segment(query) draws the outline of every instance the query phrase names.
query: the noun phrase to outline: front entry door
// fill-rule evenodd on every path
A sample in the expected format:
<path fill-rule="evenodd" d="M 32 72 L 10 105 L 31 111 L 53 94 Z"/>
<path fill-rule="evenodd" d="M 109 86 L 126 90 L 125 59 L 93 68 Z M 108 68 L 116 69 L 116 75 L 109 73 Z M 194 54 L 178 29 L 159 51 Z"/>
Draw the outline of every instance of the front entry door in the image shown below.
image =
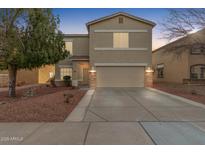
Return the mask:
<path fill-rule="evenodd" d="M 83 84 L 88 84 L 89 80 L 89 69 L 87 68 L 83 68 Z"/>

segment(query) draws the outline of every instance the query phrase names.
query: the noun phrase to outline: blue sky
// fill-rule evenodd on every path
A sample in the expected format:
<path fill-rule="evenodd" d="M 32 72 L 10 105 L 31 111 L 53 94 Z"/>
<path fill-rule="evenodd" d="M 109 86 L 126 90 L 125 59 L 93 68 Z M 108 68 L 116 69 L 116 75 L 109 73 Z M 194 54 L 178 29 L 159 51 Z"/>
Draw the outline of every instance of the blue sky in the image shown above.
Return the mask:
<path fill-rule="evenodd" d="M 88 8 L 70 8 L 66 9 L 53 9 L 54 14 L 59 15 L 61 20 L 60 29 L 61 29 L 63 33 L 71 34 L 76 33 L 76 34 L 81 33 L 87 33 L 87 30 L 85 24 L 88 22 L 101 17 L 115 13 L 120 11 L 129 13 L 155 22 L 157 25 L 153 30 L 153 49 L 155 49 L 167 43 L 167 41 L 162 39 L 161 38 L 159 24 L 161 22 L 165 19 L 168 14 L 168 9 L 158 8 L 152 8 L 154 9 L 148 8 L 139 8 L 135 9 L 129 8 L 130 9 L 120 8 L 106 8 L 102 9 L 100 8 L 96 9 Z"/>

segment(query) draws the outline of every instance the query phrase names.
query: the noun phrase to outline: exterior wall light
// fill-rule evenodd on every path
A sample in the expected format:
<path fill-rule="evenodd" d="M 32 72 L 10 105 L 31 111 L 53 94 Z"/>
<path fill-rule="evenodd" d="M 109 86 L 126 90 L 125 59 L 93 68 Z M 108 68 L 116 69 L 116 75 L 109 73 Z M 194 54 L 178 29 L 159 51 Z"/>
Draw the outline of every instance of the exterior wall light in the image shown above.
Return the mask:
<path fill-rule="evenodd" d="M 148 68 L 147 66 L 145 72 L 148 73 L 153 73 L 155 71 L 152 69 L 153 68 L 149 66 Z"/>
<path fill-rule="evenodd" d="M 96 71 L 94 67 L 92 67 L 91 70 L 88 71 L 91 73 L 96 73 Z"/>

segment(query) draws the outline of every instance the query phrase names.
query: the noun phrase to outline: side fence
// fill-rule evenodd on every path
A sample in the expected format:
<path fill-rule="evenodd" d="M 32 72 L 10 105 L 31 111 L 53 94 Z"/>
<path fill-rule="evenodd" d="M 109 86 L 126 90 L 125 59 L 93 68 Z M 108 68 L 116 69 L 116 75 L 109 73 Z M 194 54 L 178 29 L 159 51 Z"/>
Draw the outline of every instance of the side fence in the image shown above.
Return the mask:
<path fill-rule="evenodd" d="M 8 74 L 0 74 L 0 87 L 4 87 L 8 85 Z"/>

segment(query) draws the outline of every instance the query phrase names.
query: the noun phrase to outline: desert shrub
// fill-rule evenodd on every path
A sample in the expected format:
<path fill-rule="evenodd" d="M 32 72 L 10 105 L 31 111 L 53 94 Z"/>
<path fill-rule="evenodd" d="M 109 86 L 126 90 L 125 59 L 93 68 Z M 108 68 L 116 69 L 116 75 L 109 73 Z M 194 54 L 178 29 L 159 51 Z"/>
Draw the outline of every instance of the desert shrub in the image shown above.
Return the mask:
<path fill-rule="evenodd" d="M 193 95 L 197 95 L 197 91 L 195 90 L 191 90 L 191 94 Z"/>
<path fill-rule="evenodd" d="M 56 87 L 55 80 L 55 76 L 49 79 L 50 83 L 50 84 L 52 87 Z"/>

